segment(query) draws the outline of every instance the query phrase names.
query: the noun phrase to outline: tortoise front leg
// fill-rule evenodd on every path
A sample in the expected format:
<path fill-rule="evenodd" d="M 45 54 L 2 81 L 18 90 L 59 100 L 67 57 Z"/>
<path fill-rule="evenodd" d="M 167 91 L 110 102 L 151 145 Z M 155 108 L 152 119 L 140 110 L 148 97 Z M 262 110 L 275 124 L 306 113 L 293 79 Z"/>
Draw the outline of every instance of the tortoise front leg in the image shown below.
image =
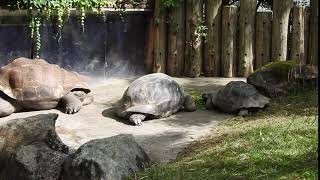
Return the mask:
<path fill-rule="evenodd" d="M 141 126 L 142 125 L 142 121 L 146 119 L 146 115 L 142 114 L 132 114 L 129 118 L 129 120 L 135 124 L 137 126 Z"/>
<path fill-rule="evenodd" d="M 73 114 L 78 112 L 82 107 L 82 103 L 80 99 L 71 92 L 62 97 L 60 101 L 60 105 L 62 106 L 64 113 L 69 114 Z"/>
<path fill-rule="evenodd" d="M 14 105 L 9 102 L 5 100 L 0 97 L 0 118 L 3 117 L 9 116 L 10 115 L 14 113 L 15 111 L 16 113 L 16 109 Z"/>

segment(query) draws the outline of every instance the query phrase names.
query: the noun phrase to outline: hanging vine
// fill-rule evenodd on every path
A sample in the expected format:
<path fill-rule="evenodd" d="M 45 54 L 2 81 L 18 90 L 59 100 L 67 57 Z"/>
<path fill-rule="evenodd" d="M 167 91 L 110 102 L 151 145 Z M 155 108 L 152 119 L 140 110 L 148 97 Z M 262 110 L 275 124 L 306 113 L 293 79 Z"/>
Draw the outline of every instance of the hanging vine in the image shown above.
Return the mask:
<path fill-rule="evenodd" d="M 17 0 L 8 0 L 5 4 L 1 2 L 1 6 L 12 9 L 28 10 L 29 17 L 29 26 L 31 34 L 31 37 L 35 43 L 36 58 L 39 58 L 39 51 L 41 48 L 41 43 L 40 30 L 41 26 L 45 21 L 43 19 L 50 20 L 56 17 L 59 37 L 61 36 L 61 31 L 65 20 L 69 18 L 73 8 L 80 13 L 79 22 L 82 27 L 83 32 L 84 30 L 85 20 L 86 16 L 86 12 L 90 11 L 98 14 L 102 14 L 102 8 L 106 7 L 110 7 L 117 8 L 120 4 L 123 8 L 122 1 L 118 2 L 114 0 Z"/>

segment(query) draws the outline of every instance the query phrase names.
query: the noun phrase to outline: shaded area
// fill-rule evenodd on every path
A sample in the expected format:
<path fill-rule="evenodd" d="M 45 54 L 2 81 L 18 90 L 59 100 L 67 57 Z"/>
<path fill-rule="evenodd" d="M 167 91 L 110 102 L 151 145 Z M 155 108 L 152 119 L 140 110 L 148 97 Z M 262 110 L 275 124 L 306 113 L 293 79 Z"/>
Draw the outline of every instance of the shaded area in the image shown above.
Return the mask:
<path fill-rule="evenodd" d="M 109 109 L 105 109 L 102 113 L 102 114 L 104 117 L 112 119 L 118 122 L 122 123 L 126 125 L 130 125 L 132 126 L 135 124 L 132 124 L 129 120 L 121 118 L 116 115 L 116 108 L 107 108 Z"/>
<path fill-rule="evenodd" d="M 145 13 L 127 13 L 123 14 L 113 14 L 101 15 L 87 14 L 83 27 L 80 25 L 79 16 L 71 16 L 68 18 L 60 31 L 58 30 L 56 17 L 47 21 L 40 27 L 41 41 L 41 48 L 39 54 L 40 58 L 47 60 L 48 62 L 56 64 L 66 69 L 71 70 L 87 75 L 104 78 L 117 77 L 128 77 L 138 75 L 142 75 L 146 73 L 145 60 L 145 35 L 147 20 Z M 31 58 L 35 58 L 37 53 L 31 49 L 36 45 L 31 39 L 26 16 L 0 16 L 0 67 L 9 63 L 16 58 L 21 56 Z"/>
<path fill-rule="evenodd" d="M 136 140 L 146 151 L 146 152 L 152 160 L 156 161 L 160 161 L 164 159 L 173 160 L 181 149 L 187 145 L 187 142 L 183 142 L 183 138 L 184 140 L 187 135 L 187 132 L 185 132 L 165 131 L 165 132 L 153 135 L 135 136 Z"/>
<path fill-rule="evenodd" d="M 211 128 L 216 126 L 220 122 L 233 116 L 212 111 L 200 110 L 193 112 L 179 112 L 167 118 L 148 120 L 150 121 L 144 121 L 142 126 L 134 126 L 127 120 L 123 120 L 114 116 L 114 105 L 122 96 L 124 92 L 130 84 L 136 78 L 120 79 L 111 79 L 92 84 L 92 91 L 95 99 L 94 103 L 83 107 L 78 113 L 71 115 L 61 113 L 59 110 L 37 111 L 33 112 L 17 113 L 5 118 L 1 118 L 0 124 L 4 124 L 14 118 L 30 116 L 35 114 L 52 112 L 60 114 L 56 126 L 57 132 L 64 143 L 74 149 L 93 139 L 109 137 L 121 134 L 131 134 L 141 140 L 139 141 L 146 151 L 151 153 L 152 161 L 167 162 L 175 158 L 178 153 L 182 151 L 184 147 L 194 140 L 210 132 Z M 187 87 L 204 91 L 209 90 L 217 86 L 222 86 L 235 79 L 212 78 L 198 78 L 194 79 L 184 78 L 174 78 L 183 88 Z"/>
<path fill-rule="evenodd" d="M 14 17 L 10 16 L 0 16 L 0 67 L 9 63 L 13 60 L 17 58 L 22 56 L 31 58 L 31 52 L 32 44 L 31 40 L 30 33 L 28 26 L 26 23 L 27 21 L 27 17 L 23 16 L 18 16 Z"/>
<path fill-rule="evenodd" d="M 111 77 L 130 76 L 145 73 L 144 56 L 145 31 L 146 17 L 144 14 L 135 13 L 133 14 L 108 14 L 104 16 L 91 14 L 86 16 L 84 27 L 80 26 L 79 17 L 75 16 L 71 16 L 64 25 L 60 34 L 55 23 L 47 23 L 42 29 L 42 47 L 40 51 L 40 57 L 48 60 L 49 62 L 57 64 L 67 69 L 73 70 L 88 75 L 104 77 L 106 78 Z"/>

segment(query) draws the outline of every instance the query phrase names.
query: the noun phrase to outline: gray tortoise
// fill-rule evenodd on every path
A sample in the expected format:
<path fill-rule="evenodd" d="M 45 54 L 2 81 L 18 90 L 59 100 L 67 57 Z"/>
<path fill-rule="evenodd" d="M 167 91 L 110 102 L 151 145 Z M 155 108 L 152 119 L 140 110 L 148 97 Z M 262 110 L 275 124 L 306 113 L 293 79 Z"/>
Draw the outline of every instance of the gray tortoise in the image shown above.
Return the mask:
<path fill-rule="evenodd" d="M 270 99 L 260 94 L 253 86 L 242 81 L 231 81 L 224 87 L 216 91 L 208 93 L 205 93 L 201 96 L 206 103 L 206 109 L 212 109 L 215 107 L 224 112 L 231 113 L 237 113 L 241 116 L 244 116 L 248 114 L 250 110 L 255 110 L 259 108 L 264 108 L 268 104 Z"/>
<path fill-rule="evenodd" d="M 68 71 L 56 65 L 49 63 L 42 59 L 37 59 L 33 60 L 25 58 L 18 58 L 0 69 L 0 117 L 7 116 L 15 112 L 30 110 L 43 110 L 56 108 L 58 105 L 62 107 L 64 112 L 70 114 L 78 112 L 82 106 L 92 103 L 94 97 L 89 93 L 90 89 L 82 76 L 74 72 Z"/>
<path fill-rule="evenodd" d="M 153 74 L 146 75 L 137 79 L 128 87 L 123 96 L 118 103 L 117 108 L 116 114 L 120 117 L 128 119 L 136 125 L 141 125 L 143 120 L 148 119 L 153 119 L 167 117 L 177 112 L 182 109 L 186 111 L 196 111 L 196 106 L 191 96 L 185 94 L 183 90 L 175 80 L 169 76 L 161 73 L 155 73 Z"/>

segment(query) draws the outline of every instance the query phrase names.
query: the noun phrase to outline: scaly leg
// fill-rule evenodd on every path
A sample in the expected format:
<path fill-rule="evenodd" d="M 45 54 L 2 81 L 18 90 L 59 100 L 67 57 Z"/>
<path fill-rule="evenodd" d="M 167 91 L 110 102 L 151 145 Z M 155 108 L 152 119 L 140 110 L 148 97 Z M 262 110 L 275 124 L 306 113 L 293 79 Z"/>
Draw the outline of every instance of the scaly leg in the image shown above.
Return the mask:
<path fill-rule="evenodd" d="M 60 105 L 64 108 L 64 113 L 69 114 L 73 114 L 78 112 L 82 107 L 82 103 L 80 99 L 71 92 L 62 97 L 60 101 Z"/>
<path fill-rule="evenodd" d="M 8 101 L 7 101 L 0 97 L 0 118 L 3 117 L 8 116 L 14 113 L 15 111 L 16 113 L 16 109 L 15 106 Z"/>

